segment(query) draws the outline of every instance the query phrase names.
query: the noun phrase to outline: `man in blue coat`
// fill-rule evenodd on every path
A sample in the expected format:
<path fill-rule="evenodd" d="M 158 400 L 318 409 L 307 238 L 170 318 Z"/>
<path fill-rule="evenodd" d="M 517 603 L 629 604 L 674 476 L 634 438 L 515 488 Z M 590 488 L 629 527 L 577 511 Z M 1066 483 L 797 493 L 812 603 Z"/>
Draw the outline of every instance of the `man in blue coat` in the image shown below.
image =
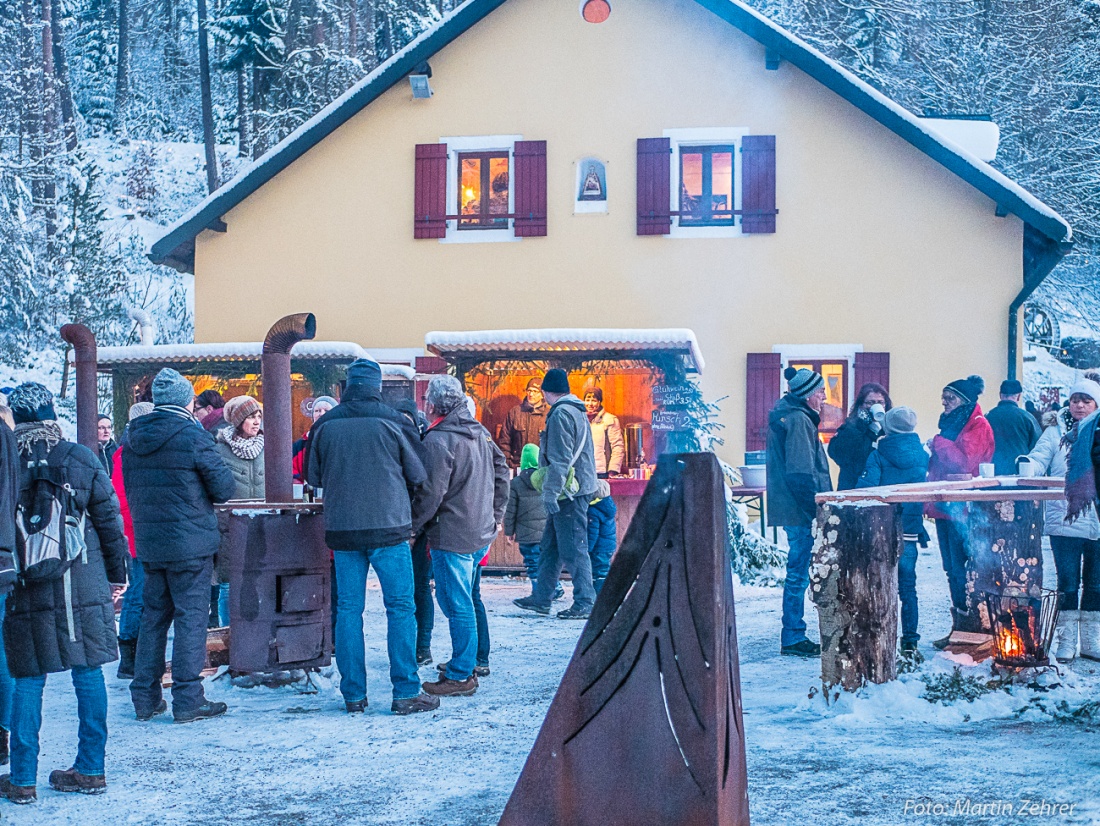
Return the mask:
<path fill-rule="evenodd" d="M 220 538 L 214 506 L 229 499 L 236 489 L 232 473 L 217 451 L 213 438 L 193 417 L 194 393 L 190 382 L 173 369 L 164 368 L 152 382 L 153 412 L 132 421 L 121 447 L 124 484 L 133 522 L 136 554 L 145 574 L 144 604 L 130 693 L 138 720 L 148 720 L 168 709 L 161 692 L 168 627 L 174 623 L 172 670 L 173 715 L 177 723 L 218 716 L 226 711 L 226 704 L 205 699 L 201 675 L 206 655 L 206 637 L 214 554 L 219 550 Z"/>

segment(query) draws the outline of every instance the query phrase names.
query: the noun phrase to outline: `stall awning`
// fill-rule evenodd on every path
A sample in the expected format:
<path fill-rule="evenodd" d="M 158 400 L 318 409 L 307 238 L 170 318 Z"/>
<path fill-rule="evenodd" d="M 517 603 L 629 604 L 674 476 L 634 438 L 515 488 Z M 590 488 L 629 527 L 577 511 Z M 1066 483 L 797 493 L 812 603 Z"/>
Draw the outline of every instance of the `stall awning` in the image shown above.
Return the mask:
<path fill-rule="evenodd" d="M 425 346 L 428 351 L 445 359 L 474 354 L 503 359 L 552 359 L 555 354 L 585 355 L 590 353 L 595 358 L 636 358 L 645 352 L 659 351 L 679 354 L 684 357 L 686 369 L 702 373 L 704 361 L 694 333 L 689 329 L 576 329 L 557 329 L 496 330 L 486 331 L 432 331 L 425 336 Z"/>

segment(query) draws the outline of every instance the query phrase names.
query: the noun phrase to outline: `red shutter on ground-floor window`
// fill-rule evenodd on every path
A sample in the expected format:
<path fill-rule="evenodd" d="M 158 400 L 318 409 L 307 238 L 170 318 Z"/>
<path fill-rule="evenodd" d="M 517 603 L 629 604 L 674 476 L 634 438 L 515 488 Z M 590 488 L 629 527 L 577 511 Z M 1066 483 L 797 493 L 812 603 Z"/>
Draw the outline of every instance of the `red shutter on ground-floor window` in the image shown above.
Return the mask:
<path fill-rule="evenodd" d="M 415 150 L 414 211 L 414 239 L 442 238 L 446 237 L 447 144 L 417 144 Z"/>
<path fill-rule="evenodd" d="M 513 148 L 515 189 L 514 208 L 514 234 L 518 237 L 534 237 L 547 235 L 547 191 L 546 141 L 517 141 Z"/>
<path fill-rule="evenodd" d="M 774 233 L 776 229 L 776 182 L 775 135 L 750 135 L 742 138 L 742 232 L 747 234 L 760 233 Z"/>
<path fill-rule="evenodd" d="M 855 357 L 854 368 L 854 386 L 856 394 L 865 383 L 878 383 L 889 391 L 890 354 L 886 352 L 858 352 Z"/>
<path fill-rule="evenodd" d="M 748 353 L 747 358 L 746 420 L 746 432 L 745 447 L 746 451 L 764 450 L 766 446 L 768 421 L 768 416 L 775 403 L 780 397 L 780 384 L 782 368 L 782 361 L 780 353 Z"/>
<path fill-rule="evenodd" d="M 637 140 L 637 235 L 666 235 L 670 233 L 671 224 L 670 203 L 670 162 L 671 150 L 669 138 L 650 138 Z"/>

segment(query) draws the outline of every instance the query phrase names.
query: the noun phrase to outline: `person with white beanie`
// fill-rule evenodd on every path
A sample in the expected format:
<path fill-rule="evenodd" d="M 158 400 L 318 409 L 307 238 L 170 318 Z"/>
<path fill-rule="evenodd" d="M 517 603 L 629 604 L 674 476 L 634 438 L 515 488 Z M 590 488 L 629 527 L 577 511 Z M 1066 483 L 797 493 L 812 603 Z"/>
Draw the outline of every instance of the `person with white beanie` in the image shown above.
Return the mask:
<path fill-rule="evenodd" d="M 1067 521 L 1067 499 L 1045 501 L 1044 533 L 1049 536 L 1057 574 L 1057 589 L 1060 594 L 1060 608 L 1052 653 L 1059 662 L 1071 662 L 1077 654 L 1079 637 L 1082 657 L 1100 661 L 1100 524 L 1095 505 L 1091 504 L 1073 521 Z M 1029 460 L 1037 465 L 1042 475 L 1060 477 L 1067 475 L 1069 453 L 1078 437 L 1078 424 L 1100 408 L 1100 385 L 1091 374 L 1072 385 L 1068 407 L 1058 415 L 1056 423 L 1046 429 L 1028 456 Z"/>

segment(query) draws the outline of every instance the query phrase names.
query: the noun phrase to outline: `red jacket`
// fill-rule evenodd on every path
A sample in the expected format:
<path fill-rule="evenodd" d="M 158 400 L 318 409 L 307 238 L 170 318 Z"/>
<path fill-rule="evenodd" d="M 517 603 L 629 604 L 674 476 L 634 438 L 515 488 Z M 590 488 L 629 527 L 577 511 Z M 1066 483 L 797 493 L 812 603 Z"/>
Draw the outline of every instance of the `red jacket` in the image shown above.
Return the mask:
<path fill-rule="evenodd" d="M 970 418 L 954 441 L 937 434 L 932 440 L 928 476 L 928 481 L 943 480 L 952 475 L 978 476 L 978 464 L 991 462 L 995 445 L 993 432 L 979 405 L 975 405 Z M 932 502 L 925 506 L 925 513 L 932 518 L 951 518 Z"/>
<path fill-rule="evenodd" d="M 112 462 L 112 469 L 111 480 L 119 501 L 121 515 L 123 520 L 124 534 L 127 540 L 130 554 L 132 558 L 136 558 L 134 532 L 130 509 L 128 505 L 123 478 L 122 461 L 123 448 L 120 447 L 114 454 Z"/>

